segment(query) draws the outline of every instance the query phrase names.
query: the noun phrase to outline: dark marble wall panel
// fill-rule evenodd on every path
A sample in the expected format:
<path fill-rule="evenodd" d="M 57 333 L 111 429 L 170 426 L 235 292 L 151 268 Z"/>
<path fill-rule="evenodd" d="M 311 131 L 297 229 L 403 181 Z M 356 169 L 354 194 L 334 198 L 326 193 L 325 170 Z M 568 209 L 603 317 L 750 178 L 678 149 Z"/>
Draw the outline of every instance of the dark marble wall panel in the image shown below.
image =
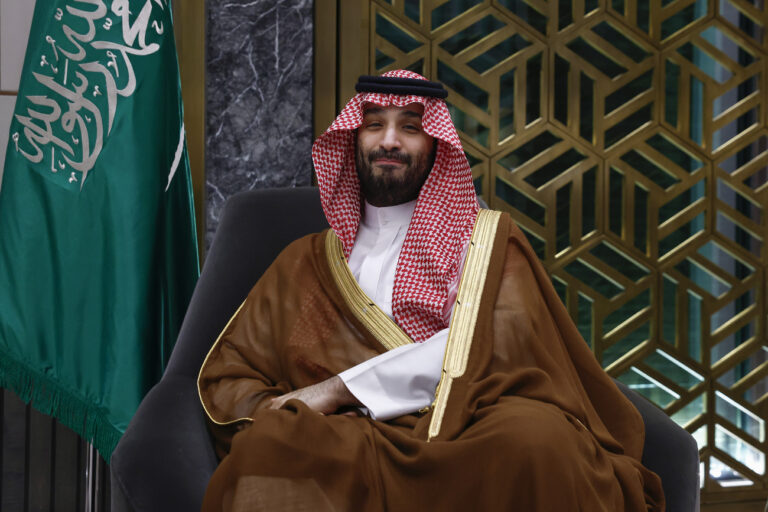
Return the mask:
<path fill-rule="evenodd" d="M 309 185 L 311 181 L 313 25 L 313 0 L 208 0 L 206 113 L 207 117 L 206 154 L 206 187 L 207 195 L 206 244 L 210 245 L 224 201 L 236 192 L 257 188 Z"/>

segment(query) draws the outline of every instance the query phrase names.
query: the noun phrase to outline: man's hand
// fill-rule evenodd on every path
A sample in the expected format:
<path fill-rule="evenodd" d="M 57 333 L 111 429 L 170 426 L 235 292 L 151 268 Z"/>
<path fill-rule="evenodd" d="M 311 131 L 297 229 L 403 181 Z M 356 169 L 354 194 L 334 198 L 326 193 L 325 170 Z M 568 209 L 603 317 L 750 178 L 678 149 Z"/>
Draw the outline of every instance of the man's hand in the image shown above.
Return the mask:
<path fill-rule="evenodd" d="M 288 400 L 293 399 L 299 400 L 303 402 L 312 409 L 322 414 L 332 414 L 342 407 L 362 405 L 348 389 L 342 380 L 339 376 L 334 376 L 320 383 L 293 391 L 278 397 L 274 398 L 269 406 L 270 409 L 280 409 Z"/>

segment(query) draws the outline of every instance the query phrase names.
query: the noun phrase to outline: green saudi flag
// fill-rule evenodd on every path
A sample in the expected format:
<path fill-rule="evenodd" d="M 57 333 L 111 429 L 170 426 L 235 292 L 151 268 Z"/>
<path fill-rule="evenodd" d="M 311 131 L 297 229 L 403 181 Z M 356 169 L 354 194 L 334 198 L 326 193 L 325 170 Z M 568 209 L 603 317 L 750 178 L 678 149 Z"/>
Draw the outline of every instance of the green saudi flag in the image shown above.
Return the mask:
<path fill-rule="evenodd" d="M 145 393 L 161 377 L 198 275 L 198 265 L 189 167 L 184 135 L 181 94 L 169 0 L 37 0 L 9 141 L 0 196 L 0 386 L 12 390 L 43 413 L 49 413 L 90 441 L 107 460 Z"/>

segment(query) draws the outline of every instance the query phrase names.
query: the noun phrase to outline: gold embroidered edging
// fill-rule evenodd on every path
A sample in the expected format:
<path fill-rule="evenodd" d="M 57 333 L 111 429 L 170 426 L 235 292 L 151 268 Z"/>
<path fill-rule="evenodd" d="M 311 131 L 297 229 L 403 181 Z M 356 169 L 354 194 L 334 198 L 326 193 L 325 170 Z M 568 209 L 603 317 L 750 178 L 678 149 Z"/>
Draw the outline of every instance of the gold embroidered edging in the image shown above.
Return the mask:
<path fill-rule="evenodd" d="M 437 388 L 433 409 L 433 415 L 430 421 L 427 440 L 431 440 L 439 434 L 453 380 L 459 378 L 465 373 L 480 305 L 481 296 L 484 288 L 493 248 L 494 241 L 501 213 L 497 211 L 487 210 L 480 210 L 470 242 L 464 270 L 461 278 L 448 337 L 441 378 Z"/>
<path fill-rule="evenodd" d="M 332 230 L 328 230 L 325 240 L 326 254 L 332 276 L 343 297 L 355 316 L 375 337 L 388 351 L 395 348 L 413 343 L 409 336 L 378 307 L 365 293 L 360 287 L 349 268 L 344 254 L 341 242 Z"/>
<path fill-rule="evenodd" d="M 211 421 L 217 425 L 224 426 L 233 424 L 242 421 L 252 422 L 252 418 L 240 418 L 233 420 L 224 422 L 220 422 L 213 418 L 208 409 L 203 399 L 200 387 L 200 381 L 202 372 L 206 365 L 210 356 L 220 341 L 223 335 L 227 330 L 232 322 L 237 316 L 244 305 L 246 301 L 243 301 L 219 335 L 209 351 L 199 372 L 197 380 L 197 388 L 200 401 L 206 414 Z"/>

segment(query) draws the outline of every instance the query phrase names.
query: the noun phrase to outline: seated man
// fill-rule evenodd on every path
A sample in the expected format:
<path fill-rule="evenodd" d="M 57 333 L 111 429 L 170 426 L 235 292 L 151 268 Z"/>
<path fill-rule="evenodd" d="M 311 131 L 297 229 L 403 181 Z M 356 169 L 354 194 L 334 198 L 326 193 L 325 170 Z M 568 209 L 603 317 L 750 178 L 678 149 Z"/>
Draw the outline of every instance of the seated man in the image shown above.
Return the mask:
<path fill-rule="evenodd" d="M 312 148 L 322 205 L 332 229 L 300 239 L 286 248 L 254 287 L 210 351 L 199 375 L 199 391 L 222 460 L 208 487 L 202 510 L 332 510 L 631 511 L 664 510 L 664 499 L 659 478 L 640 464 L 644 430 L 640 416 L 600 367 L 574 325 L 535 254 L 508 215 L 479 208 L 468 163 L 448 111 L 443 87 L 409 71 L 392 71 L 380 77 L 361 77 L 356 95 Z"/>

